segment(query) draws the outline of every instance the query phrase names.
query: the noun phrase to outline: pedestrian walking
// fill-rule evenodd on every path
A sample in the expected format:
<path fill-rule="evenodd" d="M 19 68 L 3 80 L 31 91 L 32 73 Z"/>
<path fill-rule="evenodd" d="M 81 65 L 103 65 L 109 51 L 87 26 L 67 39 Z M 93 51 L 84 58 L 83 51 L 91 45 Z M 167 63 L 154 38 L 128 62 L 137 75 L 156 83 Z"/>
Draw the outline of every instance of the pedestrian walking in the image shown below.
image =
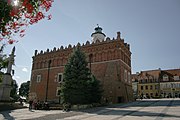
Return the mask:
<path fill-rule="evenodd" d="M 29 110 L 32 110 L 33 102 L 33 100 L 30 100 L 29 103 Z"/>

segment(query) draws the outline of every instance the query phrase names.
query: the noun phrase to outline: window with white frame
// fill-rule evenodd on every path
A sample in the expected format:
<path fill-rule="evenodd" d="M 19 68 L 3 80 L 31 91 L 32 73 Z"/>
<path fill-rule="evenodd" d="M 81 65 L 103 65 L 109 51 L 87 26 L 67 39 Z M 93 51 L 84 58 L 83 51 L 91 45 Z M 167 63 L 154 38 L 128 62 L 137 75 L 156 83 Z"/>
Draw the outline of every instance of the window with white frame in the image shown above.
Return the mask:
<path fill-rule="evenodd" d="M 57 87 L 56 94 L 56 96 L 60 96 L 61 92 L 60 87 Z"/>
<path fill-rule="evenodd" d="M 57 80 L 57 82 L 62 82 L 63 80 L 63 73 L 58 73 Z"/>
<path fill-rule="evenodd" d="M 41 75 L 37 75 L 36 79 L 37 83 L 41 82 Z"/>
<path fill-rule="evenodd" d="M 128 82 L 131 83 L 130 74 L 130 72 L 128 72 Z"/>
<path fill-rule="evenodd" d="M 171 83 L 167 83 L 167 88 L 171 88 L 171 86 L 172 88 Z"/>
<path fill-rule="evenodd" d="M 180 88 L 180 83 L 178 83 L 178 88 Z"/>
<path fill-rule="evenodd" d="M 127 81 L 127 70 L 125 70 L 124 73 L 124 79 L 126 83 Z"/>
<path fill-rule="evenodd" d="M 166 75 L 163 75 L 163 81 L 168 81 L 169 80 L 168 75 L 164 74 Z"/>

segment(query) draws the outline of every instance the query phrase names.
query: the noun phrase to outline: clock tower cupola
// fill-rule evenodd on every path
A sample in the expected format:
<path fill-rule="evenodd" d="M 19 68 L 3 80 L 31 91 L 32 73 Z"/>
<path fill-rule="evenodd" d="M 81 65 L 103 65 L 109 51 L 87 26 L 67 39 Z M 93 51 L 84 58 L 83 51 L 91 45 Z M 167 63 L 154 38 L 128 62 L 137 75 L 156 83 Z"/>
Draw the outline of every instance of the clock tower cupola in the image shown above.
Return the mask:
<path fill-rule="evenodd" d="M 96 42 L 98 39 L 101 43 L 103 41 L 106 36 L 102 31 L 102 29 L 103 28 L 99 27 L 98 23 L 97 26 L 94 30 L 95 30 L 95 32 L 91 34 L 92 40 L 92 42 Z"/>

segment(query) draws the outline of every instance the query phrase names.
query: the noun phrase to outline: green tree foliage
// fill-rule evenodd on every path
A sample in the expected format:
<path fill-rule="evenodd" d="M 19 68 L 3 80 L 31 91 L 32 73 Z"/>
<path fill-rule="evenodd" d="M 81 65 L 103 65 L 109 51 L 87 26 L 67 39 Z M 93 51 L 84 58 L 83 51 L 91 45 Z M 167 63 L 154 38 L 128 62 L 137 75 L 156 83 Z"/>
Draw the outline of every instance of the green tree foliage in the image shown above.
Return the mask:
<path fill-rule="evenodd" d="M 12 6 L 8 6 L 6 1 L 2 0 L 0 3 L 0 24 L 1 22 L 0 27 L 0 34 L 2 30 L 3 32 L 5 28 L 5 26 L 11 19 L 12 19 L 10 15 L 9 14 L 12 9 Z"/>
<path fill-rule="evenodd" d="M 0 72 L 0 85 L 2 82 L 2 77 L 3 73 Z"/>
<path fill-rule="evenodd" d="M 85 104 L 90 103 L 93 101 L 98 101 L 92 99 L 92 94 L 89 92 L 93 92 L 96 90 L 92 87 L 96 84 L 98 84 L 98 82 L 96 83 L 94 79 L 91 78 L 91 74 L 89 69 L 88 66 L 88 62 L 87 64 L 85 53 L 82 52 L 78 46 L 74 51 L 65 67 L 64 74 L 64 81 L 61 88 L 61 101 L 62 103 L 79 104 Z M 95 95 L 94 97 L 96 97 Z"/>
<path fill-rule="evenodd" d="M 27 98 L 29 94 L 29 89 L 30 81 L 29 81 L 22 83 L 19 89 L 19 95 Z"/>
<path fill-rule="evenodd" d="M 102 84 L 101 86 L 100 81 L 96 79 L 94 75 L 92 75 L 91 80 L 87 81 L 88 85 L 87 86 L 88 91 L 87 96 L 89 103 L 100 103 L 103 91 L 102 88 Z"/>
<path fill-rule="evenodd" d="M 18 91 L 18 85 L 16 81 L 14 80 L 13 80 L 11 85 L 12 87 L 10 94 L 10 98 L 11 97 L 16 101 L 17 101 L 19 97 L 17 93 Z"/>

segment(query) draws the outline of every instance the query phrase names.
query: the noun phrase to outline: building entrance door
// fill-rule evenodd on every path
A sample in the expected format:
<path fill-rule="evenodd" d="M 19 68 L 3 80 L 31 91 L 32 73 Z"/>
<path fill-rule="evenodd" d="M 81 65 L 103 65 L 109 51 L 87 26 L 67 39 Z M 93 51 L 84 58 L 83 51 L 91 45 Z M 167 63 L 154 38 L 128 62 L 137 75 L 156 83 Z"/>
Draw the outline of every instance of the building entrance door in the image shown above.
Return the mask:
<path fill-rule="evenodd" d="M 119 95 L 118 99 L 118 103 L 122 103 L 123 101 L 123 97 L 120 97 Z"/>

